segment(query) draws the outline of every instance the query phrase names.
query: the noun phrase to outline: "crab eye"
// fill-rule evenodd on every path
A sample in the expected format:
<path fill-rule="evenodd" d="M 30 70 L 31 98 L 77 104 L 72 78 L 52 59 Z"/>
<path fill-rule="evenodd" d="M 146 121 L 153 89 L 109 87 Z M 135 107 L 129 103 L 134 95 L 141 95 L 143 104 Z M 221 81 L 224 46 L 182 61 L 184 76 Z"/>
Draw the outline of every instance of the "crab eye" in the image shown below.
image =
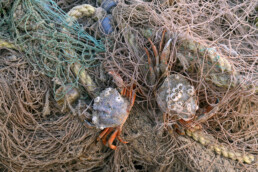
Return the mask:
<path fill-rule="evenodd" d="M 94 100 L 95 103 L 96 101 L 96 103 L 100 101 L 100 97 L 96 97 Z"/>
<path fill-rule="evenodd" d="M 175 79 L 179 80 L 177 79 L 179 79 L 179 75 L 175 75 Z"/>
<path fill-rule="evenodd" d="M 119 102 L 123 102 L 123 101 L 122 97 L 118 96 L 117 98 L 116 96 L 116 101 Z"/>

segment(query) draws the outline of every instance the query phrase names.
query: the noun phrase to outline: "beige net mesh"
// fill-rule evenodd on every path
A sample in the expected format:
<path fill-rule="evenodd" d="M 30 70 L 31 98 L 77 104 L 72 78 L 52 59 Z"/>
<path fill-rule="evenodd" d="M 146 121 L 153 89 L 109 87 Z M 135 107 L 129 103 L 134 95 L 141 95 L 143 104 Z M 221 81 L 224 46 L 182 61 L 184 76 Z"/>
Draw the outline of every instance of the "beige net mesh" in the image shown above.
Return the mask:
<path fill-rule="evenodd" d="M 112 11 L 114 30 L 113 34 L 106 35 L 106 54 L 100 59 L 101 65 L 96 67 L 98 72 L 102 65 L 105 71 L 113 70 L 119 73 L 128 85 L 135 83 L 139 89 L 136 103 L 123 129 L 123 137 L 129 144 L 114 143 L 119 146 L 116 152 L 96 141 L 99 130 L 87 128 L 79 118 L 71 113 L 61 113 L 54 99 L 53 86 L 50 78 L 44 76 L 32 68 L 25 59 L 23 52 L 18 52 L 2 48 L 0 52 L 0 139 L 1 143 L 0 152 L 0 170 L 21 171 L 41 170 L 46 171 L 163 171 L 226 171 L 253 171 L 257 170 L 258 106 L 257 87 L 258 83 L 257 40 L 257 2 L 251 0 L 241 1 L 207 1 L 195 0 L 157 1 L 148 2 L 139 0 L 129 1 L 118 0 L 116 8 Z M 202 113 L 208 105 L 215 105 L 218 110 L 214 116 L 202 124 L 201 134 L 218 146 L 221 151 L 233 152 L 236 157 L 240 153 L 242 160 L 235 161 L 215 153 L 214 145 L 204 145 L 187 136 L 180 136 L 168 127 L 164 129 L 164 125 L 177 123 L 172 119 L 165 124 L 156 102 L 154 93 L 156 85 L 149 84 L 147 57 L 143 47 L 147 47 L 151 51 L 150 45 L 147 39 L 149 37 L 158 48 L 163 29 L 167 30 L 166 39 L 173 38 L 172 52 L 169 58 L 169 72 L 183 74 L 189 79 L 196 89 L 199 100 L 200 109 L 198 115 Z M 223 62 L 219 63 L 220 67 L 216 68 L 208 56 L 196 51 L 192 51 L 189 43 L 185 46 L 188 39 L 207 48 L 215 48 L 217 54 L 226 59 L 235 71 L 222 73 L 221 69 Z M 57 2 L 66 11 L 77 5 L 88 3 L 98 7 L 96 1 L 74 1 L 62 0 Z M 249 164 L 243 162 L 243 156 L 249 154 L 255 156 L 255 161 Z M 191 57 L 199 56 L 191 61 L 186 57 L 187 53 Z M 92 30 L 84 20 L 86 30 Z M 101 31 L 99 31 L 96 36 L 101 36 Z M 107 82 L 101 86 L 111 84 Z M 217 77 L 216 73 L 223 74 Z"/>

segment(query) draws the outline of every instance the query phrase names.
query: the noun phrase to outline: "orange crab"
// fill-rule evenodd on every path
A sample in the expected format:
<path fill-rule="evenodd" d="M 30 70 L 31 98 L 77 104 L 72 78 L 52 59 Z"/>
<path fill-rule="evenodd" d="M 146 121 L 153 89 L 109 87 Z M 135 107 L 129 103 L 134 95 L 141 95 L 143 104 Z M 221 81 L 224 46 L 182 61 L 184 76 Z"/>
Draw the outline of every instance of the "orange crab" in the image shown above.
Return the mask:
<path fill-rule="evenodd" d="M 75 108 L 79 111 L 79 118 L 84 121 L 86 126 L 91 128 L 94 127 L 103 130 L 100 134 L 97 140 L 101 139 L 105 146 L 107 137 L 114 129 L 113 133 L 108 140 L 108 144 L 111 149 L 117 149 L 113 144 L 114 139 L 117 138 L 120 142 L 125 143 L 120 136 L 122 129 L 123 125 L 127 119 L 132 108 L 134 104 L 136 96 L 136 93 L 134 89 L 134 86 L 129 88 L 129 89 L 125 87 L 122 79 L 119 75 L 114 72 L 109 72 L 113 77 L 117 85 L 121 90 L 121 94 L 114 88 L 107 88 L 100 93 L 96 92 L 90 92 L 89 91 L 90 95 L 95 95 L 100 94 L 94 98 L 93 108 L 90 108 L 92 113 L 89 113 L 87 110 L 89 107 L 85 101 L 80 100 L 80 103 L 77 104 Z M 56 97 L 58 98 L 57 102 L 63 110 L 66 110 L 68 104 L 70 108 L 79 98 L 80 94 L 79 90 L 68 85 L 67 86 L 59 88 L 56 93 Z M 66 92 L 65 96 L 61 95 L 62 90 Z M 81 109 L 84 111 L 81 114 Z M 90 90 L 95 90 L 94 88 Z"/>
<path fill-rule="evenodd" d="M 122 88 L 121 95 L 117 90 L 113 88 L 108 88 L 101 92 L 99 96 L 94 99 L 93 110 L 91 117 L 92 122 L 86 121 L 89 125 L 104 130 L 100 134 L 97 140 L 102 140 L 103 144 L 106 145 L 106 139 L 109 134 L 114 130 L 114 131 L 108 140 L 108 144 L 110 148 L 115 150 L 116 146 L 112 144 L 116 137 L 121 143 L 128 143 L 122 140 L 120 136 L 122 129 L 123 125 L 127 119 L 135 101 L 136 95 L 135 91 L 133 91 L 133 86 L 129 89 L 123 87 L 123 80 L 119 75 L 114 72 L 109 72 L 114 78 L 115 82 Z M 129 101 L 126 99 L 129 98 Z"/>

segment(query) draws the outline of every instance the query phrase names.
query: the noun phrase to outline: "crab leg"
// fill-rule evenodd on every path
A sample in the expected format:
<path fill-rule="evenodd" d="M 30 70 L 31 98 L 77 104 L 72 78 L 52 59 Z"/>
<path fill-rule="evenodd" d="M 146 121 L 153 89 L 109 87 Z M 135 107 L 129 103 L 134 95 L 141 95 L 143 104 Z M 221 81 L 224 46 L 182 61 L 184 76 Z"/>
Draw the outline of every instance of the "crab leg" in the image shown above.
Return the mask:
<path fill-rule="evenodd" d="M 115 83 L 120 89 L 124 87 L 124 83 L 122 78 L 119 74 L 114 71 L 109 71 L 108 74 L 112 76 L 115 82 Z"/>
<path fill-rule="evenodd" d="M 121 92 L 121 95 L 124 96 L 126 95 L 126 88 L 123 88 Z"/>
<path fill-rule="evenodd" d="M 154 84 L 156 79 L 156 77 L 154 71 L 152 60 L 151 60 L 149 52 L 146 48 L 144 48 L 148 58 L 148 62 L 150 74 L 150 78 L 151 84 Z"/>
<path fill-rule="evenodd" d="M 180 135 L 185 135 L 184 129 L 183 131 L 177 124 L 174 124 L 173 127 L 176 132 Z"/>
<path fill-rule="evenodd" d="M 186 128 L 192 131 L 198 130 L 202 128 L 202 127 L 198 122 L 197 124 L 194 120 L 186 121 L 182 119 L 181 120 L 180 118 L 179 123 L 185 127 Z"/>
<path fill-rule="evenodd" d="M 203 114 L 197 118 L 196 122 L 201 123 L 206 121 L 215 115 L 218 110 L 218 106 L 214 107 L 212 110 L 211 108 L 213 107 L 208 107 L 208 108 L 206 112 L 206 113 Z"/>
<path fill-rule="evenodd" d="M 116 148 L 115 144 L 114 146 L 113 143 L 113 142 L 116 137 L 118 133 L 118 129 L 115 130 L 115 131 L 111 136 L 108 141 L 108 144 L 111 149 L 115 150 Z"/>
<path fill-rule="evenodd" d="M 133 85 L 130 89 L 129 94 L 129 100 L 132 100 L 133 90 Z"/>
<path fill-rule="evenodd" d="M 149 69 L 150 73 L 150 84 L 154 84 L 156 79 L 156 74 L 155 76 L 153 65 L 151 60 L 149 50 L 148 52 L 147 48 L 144 47 L 146 53 L 148 58 Z"/>
<path fill-rule="evenodd" d="M 130 104 L 131 102 L 129 110 L 131 110 L 135 102 L 136 96 L 136 95 L 135 91 L 132 91 L 132 94 L 130 98 L 131 101 Z"/>
<path fill-rule="evenodd" d="M 130 91 L 127 91 L 126 93 L 126 97 L 128 97 L 129 99 L 130 95 Z"/>
<path fill-rule="evenodd" d="M 116 83 L 120 85 L 118 86 L 120 86 L 122 87 L 121 94 L 123 96 L 124 96 L 128 97 L 131 102 L 131 106 L 129 107 L 132 107 L 134 103 L 136 96 L 135 91 L 134 93 L 133 89 L 135 86 L 134 84 L 131 86 L 129 91 L 128 92 L 127 88 L 123 87 L 122 86 L 124 85 L 123 81 L 120 75 L 113 71 L 110 71 L 109 74 L 113 76 L 115 80 Z M 150 59 L 149 54 L 150 53 L 147 53 L 148 59 Z M 147 52 L 148 52 L 146 48 L 145 47 L 146 51 Z"/>
<path fill-rule="evenodd" d="M 150 38 L 148 38 L 148 40 L 150 43 L 153 50 L 154 55 L 156 58 L 156 67 L 159 63 L 159 60 L 157 48 L 156 47 Z"/>
<path fill-rule="evenodd" d="M 151 43 L 151 47 L 152 47 L 156 62 L 155 67 L 157 74 L 156 76 L 159 76 L 160 71 L 159 68 L 159 61 L 160 61 L 157 49 L 153 42 L 152 42 L 150 38 L 148 38 L 149 42 Z"/>
<path fill-rule="evenodd" d="M 164 41 L 166 30 L 163 30 L 162 34 L 162 38 L 160 43 L 159 46 L 159 53 L 161 53 Z"/>
<path fill-rule="evenodd" d="M 166 70 L 167 65 L 167 61 L 168 61 L 171 50 L 171 45 L 172 39 L 169 39 L 165 45 L 165 46 L 160 56 L 160 67 L 161 73 L 164 73 Z"/>
<path fill-rule="evenodd" d="M 122 140 L 122 138 L 120 136 L 122 128 L 123 127 L 119 127 L 117 135 L 117 138 L 120 142 L 125 144 L 129 142 L 127 142 Z"/>
<path fill-rule="evenodd" d="M 102 139 L 102 142 L 105 146 L 106 144 L 106 139 L 109 134 L 110 134 L 113 129 L 114 128 L 108 128 L 107 134 L 106 132 L 104 136 Z"/>
<path fill-rule="evenodd" d="M 102 140 L 102 137 L 104 137 L 106 133 L 107 133 L 110 128 L 105 128 L 100 134 L 98 138 L 97 139 L 98 142 L 101 138 Z"/>

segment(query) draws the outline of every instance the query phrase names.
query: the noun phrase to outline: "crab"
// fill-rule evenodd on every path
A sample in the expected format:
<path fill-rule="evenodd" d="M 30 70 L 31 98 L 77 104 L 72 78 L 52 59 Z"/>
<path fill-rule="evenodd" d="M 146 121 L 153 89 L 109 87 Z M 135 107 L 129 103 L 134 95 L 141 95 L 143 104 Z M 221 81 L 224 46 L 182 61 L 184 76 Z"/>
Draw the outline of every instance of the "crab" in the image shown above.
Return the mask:
<path fill-rule="evenodd" d="M 120 142 L 125 143 L 129 143 L 127 142 L 122 140 L 120 136 L 122 129 L 123 125 L 127 119 L 134 103 L 136 94 L 134 94 L 132 90 L 128 91 L 127 89 L 123 88 L 120 94 L 116 89 L 112 88 L 108 88 L 101 92 L 99 96 L 94 99 L 92 119 L 92 123 L 90 125 L 96 126 L 95 127 L 103 130 L 100 134 L 97 140 L 103 139 L 102 140 L 103 144 L 106 145 L 106 137 L 114 130 L 108 141 L 108 144 L 110 148 L 115 150 L 117 146 L 113 145 L 113 142 L 116 137 Z M 129 96 L 129 101 L 127 100 L 126 95 Z"/>
<path fill-rule="evenodd" d="M 168 70 L 168 61 L 170 54 L 172 42 L 174 42 L 170 38 L 166 43 L 163 49 L 163 44 L 166 30 L 163 30 L 161 41 L 159 45 L 159 53 L 153 42 L 148 38 L 155 57 L 155 64 L 153 64 L 153 59 L 151 59 L 149 51 L 145 48 L 148 60 L 149 72 L 149 76 L 151 84 L 156 84 L 155 90 L 154 90 L 156 101 L 160 109 L 163 113 L 164 121 L 167 117 L 177 119 L 179 125 L 193 130 L 200 129 L 201 127 L 198 123 L 206 120 L 212 116 L 214 111 L 209 110 L 207 117 L 204 114 L 201 118 L 197 118 L 196 113 L 199 107 L 198 104 L 198 99 L 196 95 L 196 91 L 194 87 L 186 78 L 186 77 L 180 74 L 169 74 L 167 68 Z M 182 134 L 184 134 L 184 129 L 180 129 L 177 124 L 176 129 Z"/>
<path fill-rule="evenodd" d="M 108 140 L 109 149 L 110 148 L 114 150 L 118 147 L 112 144 L 116 137 L 120 142 L 125 143 L 129 143 L 122 139 L 120 135 L 122 130 L 123 125 L 126 121 L 133 106 L 135 101 L 136 95 L 135 91 L 133 91 L 133 87 L 128 88 L 124 86 L 123 79 L 116 73 L 110 70 L 109 74 L 112 75 L 118 87 L 121 91 L 120 94 L 117 89 L 109 87 L 104 90 L 96 97 L 94 99 L 92 114 L 86 112 L 86 120 L 84 120 L 88 127 L 94 127 L 103 130 L 98 137 L 97 140 L 102 140 L 103 144 L 106 146 L 107 138 L 112 131 L 114 131 Z"/>
<path fill-rule="evenodd" d="M 120 142 L 124 143 L 128 143 L 122 139 L 120 135 L 122 130 L 123 125 L 127 119 L 135 101 L 136 95 L 135 91 L 133 91 L 133 87 L 127 88 L 123 86 L 124 84 L 122 79 L 117 73 L 113 72 L 108 72 L 113 76 L 116 83 L 121 91 L 121 94 L 116 88 L 107 88 L 101 92 L 98 96 L 94 98 L 93 108 L 89 107 L 85 101 L 79 100 L 80 94 L 79 90 L 68 85 L 59 88 L 56 94 L 58 106 L 62 109 L 67 109 L 67 104 L 72 110 L 72 105 L 78 102 L 73 112 L 79 112 L 79 119 L 81 119 L 87 127 L 93 128 L 94 127 L 103 130 L 100 134 L 97 139 L 99 142 L 100 138 L 105 146 L 106 144 L 106 138 L 113 130 L 112 134 L 108 140 L 108 144 L 110 148 L 115 150 L 116 146 L 112 144 L 116 137 Z M 60 96 L 62 91 L 65 92 L 64 96 Z M 88 109 L 92 109 L 92 113 L 88 113 Z M 90 94 L 94 95 L 95 93 Z"/>
<path fill-rule="evenodd" d="M 158 89 L 156 92 L 156 100 L 159 107 L 164 114 L 164 118 L 166 115 L 171 116 L 171 114 L 176 114 L 176 117 L 182 125 L 188 123 L 194 119 L 196 112 L 199 108 L 197 102 L 198 104 L 197 98 L 194 87 L 181 75 L 179 74 L 173 74 L 168 76 L 167 76 L 163 83 Z"/>

